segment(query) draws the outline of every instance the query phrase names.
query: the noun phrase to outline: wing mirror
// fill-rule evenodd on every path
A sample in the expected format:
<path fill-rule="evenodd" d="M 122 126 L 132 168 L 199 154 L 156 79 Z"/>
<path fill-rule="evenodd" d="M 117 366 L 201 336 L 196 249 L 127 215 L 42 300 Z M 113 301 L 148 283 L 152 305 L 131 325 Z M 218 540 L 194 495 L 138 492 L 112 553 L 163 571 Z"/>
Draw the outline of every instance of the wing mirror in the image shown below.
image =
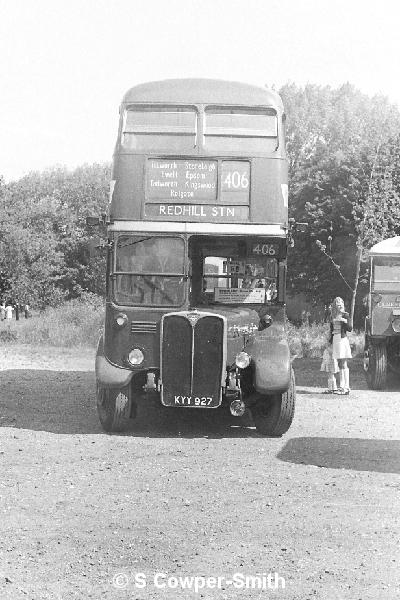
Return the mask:
<path fill-rule="evenodd" d="M 86 219 L 86 225 L 90 227 L 94 227 L 102 225 L 107 225 L 108 222 L 106 213 L 102 213 L 100 217 L 96 216 L 87 216 Z"/>
<path fill-rule="evenodd" d="M 290 218 L 289 220 L 289 224 L 287 238 L 287 242 L 289 247 L 293 247 L 294 245 L 294 235 L 299 232 L 302 233 L 306 232 L 308 227 L 308 223 L 302 222 L 296 222 L 294 218 Z"/>
<path fill-rule="evenodd" d="M 86 219 L 86 225 L 90 227 L 100 226 L 100 218 L 95 216 L 87 216 Z"/>

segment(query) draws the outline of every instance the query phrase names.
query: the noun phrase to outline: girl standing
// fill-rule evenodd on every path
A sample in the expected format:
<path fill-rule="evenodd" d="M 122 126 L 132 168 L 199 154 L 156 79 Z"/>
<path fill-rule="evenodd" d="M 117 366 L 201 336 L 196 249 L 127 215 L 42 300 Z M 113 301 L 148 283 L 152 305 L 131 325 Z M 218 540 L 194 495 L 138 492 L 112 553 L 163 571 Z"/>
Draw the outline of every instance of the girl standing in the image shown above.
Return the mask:
<path fill-rule="evenodd" d="M 351 351 L 349 341 L 347 336 L 347 332 L 352 330 L 352 325 L 348 314 L 345 310 L 343 298 L 336 297 L 332 303 L 331 310 L 330 333 L 330 343 L 332 343 L 332 357 L 338 361 L 339 371 L 339 388 L 336 393 L 348 395 L 350 393 L 349 380 L 349 370 L 347 364 L 347 359 L 351 358 Z"/>
<path fill-rule="evenodd" d="M 332 345 L 328 344 L 328 347 L 324 350 L 323 354 L 323 358 L 320 370 L 326 372 L 328 377 L 328 385 L 327 389 L 322 393 L 328 394 L 337 393 L 337 386 L 335 374 L 339 372 L 338 364 L 337 360 L 333 358 L 332 353 Z"/>

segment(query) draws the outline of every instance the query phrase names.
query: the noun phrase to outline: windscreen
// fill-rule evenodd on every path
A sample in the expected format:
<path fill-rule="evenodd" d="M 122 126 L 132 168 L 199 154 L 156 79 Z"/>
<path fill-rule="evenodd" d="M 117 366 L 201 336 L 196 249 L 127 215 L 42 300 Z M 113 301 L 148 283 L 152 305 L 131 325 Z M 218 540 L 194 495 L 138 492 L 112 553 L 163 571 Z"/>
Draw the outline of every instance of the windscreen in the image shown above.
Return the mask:
<path fill-rule="evenodd" d="M 120 235 L 116 241 L 115 260 L 115 273 L 114 298 L 116 303 L 124 305 L 166 306 L 179 306 L 183 303 L 185 290 L 184 265 L 184 242 L 181 238 L 126 235 Z"/>
<path fill-rule="evenodd" d="M 400 259 L 387 257 L 388 258 L 375 258 L 373 261 L 373 273 L 372 286 L 373 290 L 384 291 L 400 292 Z"/>
<path fill-rule="evenodd" d="M 197 122 L 197 112 L 193 107 L 177 106 L 134 105 L 125 110 L 122 129 L 122 146 L 128 149 L 151 150 L 157 148 L 173 150 L 185 150 L 194 148 L 196 144 Z"/>

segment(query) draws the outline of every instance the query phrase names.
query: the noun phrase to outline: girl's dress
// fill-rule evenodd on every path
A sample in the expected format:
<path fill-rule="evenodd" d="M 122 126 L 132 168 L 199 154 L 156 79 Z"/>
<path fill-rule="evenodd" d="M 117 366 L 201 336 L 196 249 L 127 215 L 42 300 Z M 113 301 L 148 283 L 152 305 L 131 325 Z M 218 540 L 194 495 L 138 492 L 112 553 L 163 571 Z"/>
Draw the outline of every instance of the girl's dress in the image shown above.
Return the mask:
<path fill-rule="evenodd" d="M 332 353 L 329 349 L 325 349 L 323 353 L 322 361 L 320 369 L 320 371 L 322 371 L 333 374 L 338 373 L 338 370 L 339 372 L 337 360 L 333 357 Z"/>
<path fill-rule="evenodd" d="M 352 358 L 350 344 L 347 335 L 342 338 L 341 331 L 341 320 L 333 320 L 333 333 L 332 350 L 332 354 L 334 359 L 347 359 Z"/>

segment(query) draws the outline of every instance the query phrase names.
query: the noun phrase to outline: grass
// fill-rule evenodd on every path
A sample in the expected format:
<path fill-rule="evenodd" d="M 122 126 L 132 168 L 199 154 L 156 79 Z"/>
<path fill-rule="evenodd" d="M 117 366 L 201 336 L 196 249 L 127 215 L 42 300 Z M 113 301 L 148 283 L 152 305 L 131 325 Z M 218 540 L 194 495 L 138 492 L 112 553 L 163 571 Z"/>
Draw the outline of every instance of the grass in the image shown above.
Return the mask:
<path fill-rule="evenodd" d="M 45 311 L 35 314 L 29 319 L 22 318 L 18 322 L 14 320 L 10 322 L 2 321 L 0 325 L 0 342 L 33 345 L 43 345 L 61 347 L 95 347 L 103 327 L 104 319 L 104 300 L 92 294 L 86 294 L 82 298 L 69 301 L 56 308 L 48 307 Z"/>
<path fill-rule="evenodd" d="M 297 358 L 322 358 L 323 351 L 327 346 L 329 335 L 329 323 L 318 323 L 304 324 L 298 327 L 288 322 L 288 337 L 291 354 Z M 348 334 L 353 357 L 362 355 L 364 350 L 364 332 L 360 331 L 353 331 Z"/>
<path fill-rule="evenodd" d="M 43 312 L 35 314 L 29 319 L 22 318 L 17 323 L 14 319 L 9 323 L 5 321 L 0 322 L 0 343 L 36 345 L 44 345 L 58 347 L 95 347 L 103 327 L 104 319 L 104 300 L 92 294 L 86 294 L 79 299 L 71 300 L 56 308 L 48 308 Z M 327 343 L 329 332 L 329 324 L 323 323 L 304 324 L 298 327 L 288 322 L 288 336 L 291 353 L 295 358 L 321 358 Z M 349 334 L 353 357 L 363 353 L 364 333 L 355 331 Z"/>

